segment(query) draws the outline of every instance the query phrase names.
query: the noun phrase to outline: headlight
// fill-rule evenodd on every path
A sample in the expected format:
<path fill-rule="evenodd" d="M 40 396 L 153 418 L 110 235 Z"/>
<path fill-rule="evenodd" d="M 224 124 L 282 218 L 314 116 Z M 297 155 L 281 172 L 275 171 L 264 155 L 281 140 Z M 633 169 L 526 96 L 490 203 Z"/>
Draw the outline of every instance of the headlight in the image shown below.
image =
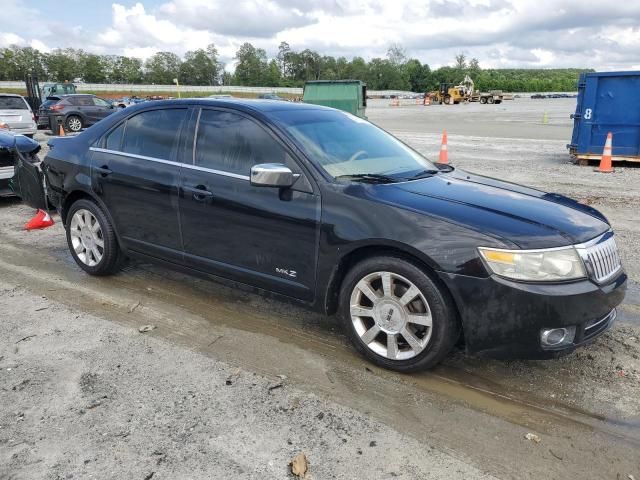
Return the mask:
<path fill-rule="evenodd" d="M 544 250 L 511 250 L 495 249 L 480 247 L 479 251 L 491 270 L 497 275 L 516 280 L 531 281 L 564 281 L 578 279 L 586 277 L 584 265 L 577 251 L 572 247 Z"/>

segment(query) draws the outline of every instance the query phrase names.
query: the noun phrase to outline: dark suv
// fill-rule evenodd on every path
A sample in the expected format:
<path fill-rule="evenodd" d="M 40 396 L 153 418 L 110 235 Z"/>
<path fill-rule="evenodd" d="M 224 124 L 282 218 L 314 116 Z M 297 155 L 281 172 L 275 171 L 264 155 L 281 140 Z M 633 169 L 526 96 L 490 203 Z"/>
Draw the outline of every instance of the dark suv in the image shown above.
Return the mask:
<path fill-rule="evenodd" d="M 61 213 L 71 254 L 80 267 L 93 276 L 115 273 L 126 256 L 155 261 L 193 273 L 269 291 L 329 314 L 338 312 L 357 349 L 380 366 L 405 371 L 429 367 L 440 361 L 461 337 L 468 352 L 535 358 L 554 357 L 594 338 L 612 325 L 627 284 L 611 227 L 602 213 L 568 198 L 434 164 L 373 124 L 344 112 L 316 105 L 267 101 L 194 99 L 152 102 L 129 107 L 74 138 L 50 140 L 50 151 L 42 163 L 50 203 Z M 24 199 L 33 206 L 44 206 L 44 198 L 32 162 L 20 161 L 16 182 Z"/>
<path fill-rule="evenodd" d="M 48 128 L 50 124 L 50 115 L 55 115 L 62 119 L 65 130 L 72 132 L 77 132 L 96 123 L 115 112 L 115 108 L 113 104 L 94 95 L 84 94 L 68 94 L 70 95 L 49 96 L 38 110 L 38 126 Z"/>

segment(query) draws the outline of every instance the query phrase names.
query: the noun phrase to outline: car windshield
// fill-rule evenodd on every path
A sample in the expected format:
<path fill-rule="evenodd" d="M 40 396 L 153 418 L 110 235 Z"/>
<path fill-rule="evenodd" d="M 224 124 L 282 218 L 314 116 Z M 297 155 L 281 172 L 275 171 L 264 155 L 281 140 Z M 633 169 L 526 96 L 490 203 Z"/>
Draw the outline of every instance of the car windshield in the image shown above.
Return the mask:
<path fill-rule="evenodd" d="M 376 178 L 385 182 L 405 180 L 423 172 L 437 172 L 435 165 L 383 130 L 356 116 L 336 110 L 283 110 L 271 113 L 279 123 L 293 138 L 308 156 L 332 176 L 337 179 L 341 178 L 366 181 Z"/>
<path fill-rule="evenodd" d="M 20 97 L 6 96 L 0 96 L 0 109 L 19 110 L 28 110 L 28 106 L 24 100 Z"/>

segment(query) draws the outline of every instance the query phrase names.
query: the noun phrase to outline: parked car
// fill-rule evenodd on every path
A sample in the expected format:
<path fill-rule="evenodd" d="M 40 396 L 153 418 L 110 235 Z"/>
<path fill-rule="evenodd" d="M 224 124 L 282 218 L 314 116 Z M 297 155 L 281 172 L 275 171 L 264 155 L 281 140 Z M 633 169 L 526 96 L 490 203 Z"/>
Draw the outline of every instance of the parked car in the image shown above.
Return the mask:
<path fill-rule="evenodd" d="M 547 98 L 547 96 L 543 94 L 534 94 L 529 98 L 534 99 L 543 99 Z"/>
<path fill-rule="evenodd" d="M 42 102 L 39 108 L 36 116 L 38 129 L 45 129 L 49 128 L 50 124 L 49 117 L 49 108 L 54 105 L 62 99 L 56 96 L 49 96 Z"/>
<path fill-rule="evenodd" d="M 71 95 L 49 96 L 39 110 L 39 125 L 48 127 L 50 124 L 49 116 L 52 115 L 61 116 L 65 130 L 72 132 L 77 132 L 98 122 L 116 111 L 115 106 L 110 102 L 94 95 L 86 94 L 69 94 Z"/>
<path fill-rule="evenodd" d="M 35 141 L 22 135 L 18 135 L 6 130 L 0 129 L 0 197 L 12 196 L 16 195 L 12 187 L 15 169 L 19 156 L 23 156 L 26 162 L 31 162 L 38 161 L 37 154 L 40 149 L 39 144 Z M 30 169 L 25 172 L 26 175 L 36 175 L 36 179 L 31 179 L 34 184 L 42 180 L 37 169 Z M 37 194 L 44 195 L 36 188 L 32 190 Z M 44 202 L 44 198 L 34 199 L 40 202 Z"/>
<path fill-rule="evenodd" d="M 70 251 L 78 266 L 93 276 L 117 272 L 125 256 L 140 258 L 295 299 L 329 315 L 337 312 L 356 348 L 376 364 L 402 372 L 435 366 L 462 337 L 467 352 L 524 358 L 550 358 L 570 351 L 598 336 L 612 324 L 625 292 L 627 277 L 622 267 L 611 227 L 601 212 L 568 198 L 435 164 L 369 122 L 338 110 L 309 104 L 239 100 L 188 99 L 141 104 L 122 110 L 74 138 L 53 138 L 42 165 L 50 201 L 60 212 Z M 42 199 L 33 163 L 20 162 L 15 176 L 24 198 Z"/>
<path fill-rule="evenodd" d="M 36 133 L 37 127 L 34 114 L 24 97 L 16 94 L 0 93 L 0 123 L 6 124 L 11 131 L 31 137 Z"/>
<path fill-rule="evenodd" d="M 118 108 L 126 108 L 130 106 L 136 105 L 147 100 L 140 98 L 136 96 L 123 96 L 123 97 L 110 101 L 114 106 Z"/>
<path fill-rule="evenodd" d="M 281 97 L 274 93 L 269 93 L 265 94 L 260 94 L 258 97 L 259 99 L 276 100 L 284 101 L 285 99 L 282 97 Z"/>

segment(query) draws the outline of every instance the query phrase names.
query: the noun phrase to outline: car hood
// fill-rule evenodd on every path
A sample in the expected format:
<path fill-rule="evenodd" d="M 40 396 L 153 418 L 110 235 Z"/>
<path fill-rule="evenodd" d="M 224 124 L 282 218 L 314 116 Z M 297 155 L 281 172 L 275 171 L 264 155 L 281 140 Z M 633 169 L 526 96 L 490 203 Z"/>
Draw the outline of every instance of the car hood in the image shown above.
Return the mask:
<path fill-rule="evenodd" d="M 559 194 L 548 193 L 487 177 L 456 171 L 449 174 L 440 174 L 420 180 L 381 186 L 387 187 L 386 196 L 391 202 L 454 222 L 514 244 L 521 248 L 549 248 L 585 242 L 607 231 L 610 227 L 605 217 L 596 210 Z"/>

